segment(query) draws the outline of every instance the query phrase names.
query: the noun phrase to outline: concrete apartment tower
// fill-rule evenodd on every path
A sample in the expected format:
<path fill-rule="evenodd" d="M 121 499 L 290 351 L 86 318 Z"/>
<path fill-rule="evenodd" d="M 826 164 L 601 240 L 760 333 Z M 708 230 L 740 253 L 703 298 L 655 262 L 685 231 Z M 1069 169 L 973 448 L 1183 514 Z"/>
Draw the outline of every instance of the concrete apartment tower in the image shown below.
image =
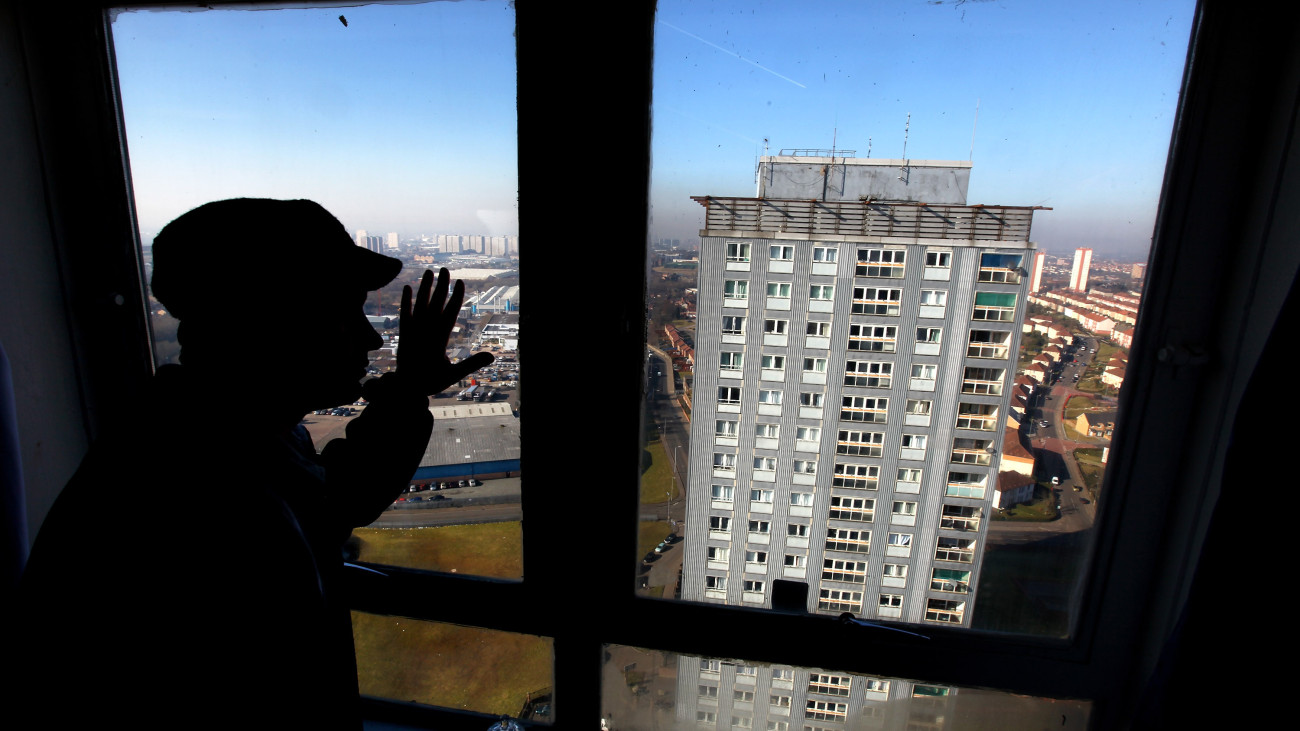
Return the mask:
<path fill-rule="evenodd" d="M 969 162 L 842 158 L 822 150 L 760 158 L 758 198 L 697 196 L 707 215 L 701 237 L 695 383 L 682 599 L 771 608 L 776 581 L 797 597 L 806 584 L 806 611 L 950 626 L 970 626 L 1011 396 L 1027 285 L 1033 207 L 966 205 Z"/>
<path fill-rule="evenodd" d="M 1077 248 L 1075 254 L 1071 271 L 1070 288 L 1080 292 L 1087 292 L 1087 287 L 1093 250 L 1089 248 Z"/>
<path fill-rule="evenodd" d="M 1030 277 L 1029 292 L 1035 294 L 1039 292 L 1041 288 L 1041 283 L 1045 262 L 1046 254 L 1042 252 L 1036 252 L 1032 258 L 1032 267 Z"/>

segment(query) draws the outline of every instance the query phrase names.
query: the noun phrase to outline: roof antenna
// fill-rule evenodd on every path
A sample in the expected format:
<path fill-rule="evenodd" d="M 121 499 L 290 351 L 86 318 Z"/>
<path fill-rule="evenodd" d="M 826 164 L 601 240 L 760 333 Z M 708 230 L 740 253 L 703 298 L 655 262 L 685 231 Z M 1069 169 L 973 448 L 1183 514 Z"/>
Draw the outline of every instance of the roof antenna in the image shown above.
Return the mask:
<path fill-rule="evenodd" d="M 868 145 L 866 157 L 867 158 L 869 159 L 871 157 L 871 153 L 872 139 L 870 136 L 868 140 Z"/>
<path fill-rule="evenodd" d="M 825 202 L 828 188 L 829 178 L 833 172 L 834 160 L 836 155 L 837 127 L 833 127 L 833 138 L 829 165 L 823 167 L 823 183 L 822 200 Z"/>
<path fill-rule="evenodd" d="M 978 120 L 978 116 L 980 101 L 978 97 L 975 112 L 974 123 L 972 131 L 972 136 L 970 150 L 970 156 L 967 161 L 973 161 L 973 150 Z"/>
<path fill-rule="evenodd" d="M 910 129 L 910 111 L 907 115 L 907 119 L 905 125 L 905 131 L 902 163 L 900 166 L 900 173 L 898 179 L 906 183 L 907 181 L 905 177 L 907 170 L 907 162 L 906 151 Z"/>

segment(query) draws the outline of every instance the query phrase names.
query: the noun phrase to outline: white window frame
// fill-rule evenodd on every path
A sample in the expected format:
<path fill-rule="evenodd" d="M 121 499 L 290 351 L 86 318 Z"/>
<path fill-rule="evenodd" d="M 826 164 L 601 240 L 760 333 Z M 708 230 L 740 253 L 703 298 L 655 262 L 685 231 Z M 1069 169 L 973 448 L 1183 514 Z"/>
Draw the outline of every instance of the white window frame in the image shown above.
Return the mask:
<path fill-rule="evenodd" d="M 950 269 L 953 251 L 949 249 L 927 249 L 925 253 L 925 266 L 928 268 L 939 268 Z"/>
<path fill-rule="evenodd" d="M 906 249 L 876 247 L 858 249 L 855 265 L 855 277 L 902 279 L 906 274 Z"/>
<path fill-rule="evenodd" d="M 892 385 L 893 363 L 886 361 L 846 361 L 844 385 L 859 388 L 875 388 L 890 389 Z"/>
<path fill-rule="evenodd" d="M 901 311 L 902 289 L 885 287 L 855 286 L 852 293 L 851 313 L 857 315 L 892 316 L 899 316 Z"/>
<path fill-rule="evenodd" d="M 732 241 L 726 243 L 726 259 L 728 262 L 747 263 L 751 262 L 751 243 L 747 242 Z"/>
<path fill-rule="evenodd" d="M 723 296 L 724 302 L 729 301 L 748 301 L 748 280 L 724 280 Z"/>
<path fill-rule="evenodd" d="M 815 246 L 812 250 L 812 261 L 815 263 L 837 263 L 838 259 L 838 247 L 830 246 Z"/>
<path fill-rule="evenodd" d="M 849 395 L 842 395 L 839 420 L 857 423 L 886 423 L 888 418 L 888 397 Z"/>
<path fill-rule="evenodd" d="M 818 320 L 809 320 L 806 324 L 806 330 L 805 335 L 813 337 L 829 337 L 832 324 L 832 321 Z"/>
<path fill-rule="evenodd" d="M 879 486 L 879 480 L 880 466 L 872 464 L 859 464 L 844 462 L 835 462 L 832 484 L 834 488 L 869 490 L 877 490 Z"/>
<path fill-rule="evenodd" d="M 769 298 L 790 299 L 791 293 L 792 283 L 788 282 L 769 282 L 766 286 L 766 296 Z"/>
<path fill-rule="evenodd" d="M 849 329 L 849 336 L 848 347 L 849 351 L 864 352 L 897 353 L 898 327 L 893 325 L 884 325 L 864 323 L 851 323 Z"/>
<path fill-rule="evenodd" d="M 790 245 L 773 244 L 769 246 L 769 259 L 772 261 L 792 261 L 795 256 L 795 247 Z"/>
<path fill-rule="evenodd" d="M 883 456 L 884 432 L 874 432 L 855 429 L 840 429 L 837 434 L 837 442 L 836 453 L 842 455 L 879 458 Z"/>
<path fill-rule="evenodd" d="M 834 293 L 835 285 L 827 284 L 811 284 L 809 290 L 809 299 L 815 301 L 830 301 L 834 299 Z"/>

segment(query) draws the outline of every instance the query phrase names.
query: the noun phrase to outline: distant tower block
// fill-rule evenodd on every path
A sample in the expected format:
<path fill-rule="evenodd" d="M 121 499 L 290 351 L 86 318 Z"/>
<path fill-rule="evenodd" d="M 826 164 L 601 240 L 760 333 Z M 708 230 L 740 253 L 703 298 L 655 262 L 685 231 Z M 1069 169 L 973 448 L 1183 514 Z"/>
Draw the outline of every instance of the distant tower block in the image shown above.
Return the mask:
<path fill-rule="evenodd" d="M 1039 252 L 1034 255 L 1030 280 L 1030 293 L 1036 293 L 1040 291 L 1041 281 L 1045 263 L 1046 253 Z"/>
<path fill-rule="evenodd" d="M 1070 288 L 1077 291 L 1086 291 L 1093 251 L 1091 248 L 1078 248 L 1076 250 L 1071 273 Z"/>
<path fill-rule="evenodd" d="M 1145 274 L 1146 264 L 1142 263 L 1135 263 L 1132 268 L 1131 275 L 1132 279 L 1143 279 Z"/>

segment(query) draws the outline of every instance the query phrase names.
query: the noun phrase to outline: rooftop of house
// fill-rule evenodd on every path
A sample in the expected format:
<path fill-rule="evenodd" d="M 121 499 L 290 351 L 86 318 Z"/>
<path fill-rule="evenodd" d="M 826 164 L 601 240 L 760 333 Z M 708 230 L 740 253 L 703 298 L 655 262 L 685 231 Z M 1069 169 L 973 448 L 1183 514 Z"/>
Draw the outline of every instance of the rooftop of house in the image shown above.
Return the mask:
<path fill-rule="evenodd" d="M 1000 471 L 997 478 L 997 490 L 1004 492 L 1008 492 L 1037 482 L 1033 476 L 1013 471 Z"/>

